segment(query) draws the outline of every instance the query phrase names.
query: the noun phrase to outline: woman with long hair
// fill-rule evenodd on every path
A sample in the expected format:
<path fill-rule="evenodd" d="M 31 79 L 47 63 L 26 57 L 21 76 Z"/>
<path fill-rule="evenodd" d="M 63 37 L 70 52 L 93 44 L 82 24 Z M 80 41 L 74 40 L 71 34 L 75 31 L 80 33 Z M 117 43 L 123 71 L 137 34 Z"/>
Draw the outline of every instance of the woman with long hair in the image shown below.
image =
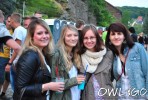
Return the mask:
<path fill-rule="evenodd" d="M 119 95 L 118 95 L 120 100 L 130 99 L 141 99 L 144 98 L 145 100 L 148 95 L 147 96 L 148 84 L 148 55 L 146 51 L 142 45 L 138 43 L 134 43 L 128 31 L 124 25 L 120 23 L 112 23 L 109 27 L 106 39 L 106 46 L 113 51 L 114 56 L 113 71 L 114 78 L 116 79 L 116 89 L 118 89 Z M 135 91 L 140 91 L 140 93 L 139 93 Z"/>
<path fill-rule="evenodd" d="M 62 82 L 51 82 L 51 70 L 50 66 L 46 64 L 46 60 L 45 55 L 50 54 L 53 52 L 54 48 L 52 36 L 51 32 L 48 26 L 43 20 L 38 19 L 36 20 L 31 22 L 28 28 L 28 32 L 27 37 L 18 61 L 16 65 L 16 79 L 14 92 L 13 99 L 16 100 L 47 100 L 45 99 L 49 100 L 49 96 L 50 90 L 54 91 L 58 91 L 63 90 L 64 86 L 64 83 Z"/>
<path fill-rule="evenodd" d="M 57 49 L 56 49 L 54 54 L 51 56 L 48 57 L 53 59 L 52 60 L 50 63 L 52 67 L 52 78 L 55 79 L 56 77 L 60 77 L 64 78 L 64 82 L 65 84 L 63 92 L 59 93 L 61 94 L 54 92 L 52 93 L 51 100 L 80 100 L 80 90 L 78 88 L 78 84 L 80 84 L 85 79 L 83 75 L 78 75 L 78 69 L 80 69 L 81 65 L 81 61 L 80 57 L 78 53 L 78 43 L 79 45 L 78 39 L 79 41 L 78 33 L 77 29 L 74 26 L 70 25 L 65 25 L 62 30 L 60 38 L 57 45 Z"/>
<path fill-rule="evenodd" d="M 104 100 L 113 99 L 113 96 L 108 94 L 109 93 L 105 93 L 106 90 L 110 90 L 114 88 L 113 87 L 111 79 L 111 72 L 113 59 L 113 55 L 111 51 L 105 47 L 103 41 L 99 35 L 97 30 L 95 26 L 91 24 L 85 25 L 82 31 L 82 43 L 80 43 L 81 49 L 80 51 L 83 68 L 79 71 L 83 73 L 86 72 L 85 88 L 84 89 L 82 92 L 81 99 L 84 100 Z"/>

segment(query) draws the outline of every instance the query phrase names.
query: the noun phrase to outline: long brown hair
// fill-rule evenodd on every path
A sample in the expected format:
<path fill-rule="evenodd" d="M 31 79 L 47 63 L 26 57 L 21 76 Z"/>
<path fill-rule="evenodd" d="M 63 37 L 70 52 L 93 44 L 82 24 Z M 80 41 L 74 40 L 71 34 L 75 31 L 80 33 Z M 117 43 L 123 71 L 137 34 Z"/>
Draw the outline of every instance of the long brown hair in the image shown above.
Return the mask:
<path fill-rule="evenodd" d="M 60 40 L 59 38 L 58 45 L 56 45 L 60 48 L 61 48 L 62 53 L 64 60 L 66 64 L 67 69 L 70 70 L 72 66 L 71 67 L 72 64 L 71 63 L 73 62 L 69 61 L 68 56 L 68 48 L 66 46 L 65 42 L 64 42 L 67 31 L 68 30 L 74 31 L 74 32 L 78 33 L 77 29 L 72 25 L 65 25 L 61 33 Z M 79 54 L 78 55 L 79 41 L 75 47 L 74 46 L 72 50 L 73 56 L 72 60 L 73 60 L 76 65 L 77 68 L 80 68 L 81 66 L 81 62 Z"/>
<path fill-rule="evenodd" d="M 49 53 L 52 53 L 54 50 L 54 45 L 52 35 L 49 27 L 43 20 L 39 19 L 33 21 L 29 24 L 28 28 L 27 32 L 28 31 L 26 39 L 24 45 L 22 49 L 22 52 L 21 53 L 25 52 L 26 50 L 31 49 L 37 52 L 38 52 L 40 59 L 42 65 L 44 65 L 44 57 L 43 56 Z M 33 44 L 33 38 L 35 30 L 37 25 L 41 25 L 43 27 L 48 31 L 50 35 L 50 39 L 49 43 L 45 48 L 44 46 L 43 51 L 40 51 L 38 47 L 37 46 Z"/>
<path fill-rule="evenodd" d="M 121 52 L 123 55 L 123 51 L 126 46 L 129 46 L 127 47 L 132 48 L 134 44 L 133 40 L 132 40 L 130 35 L 127 29 L 123 24 L 119 23 L 113 23 L 109 26 L 106 38 L 106 42 L 105 43 L 108 48 L 112 50 L 114 54 L 119 55 L 119 53 L 117 49 L 115 47 L 111 42 L 109 36 L 110 38 L 110 33 L 113 32 L 122 32 L 125 38 L 124 42 L 125 40 L 126 42 L 122 44 L 121 48 Z"/>
<path fill-rule="evenodd" d="M 104 45 L 103 41 L 99 35 L 97 30 L 95 26 L 91 24 L 86 24 L 88 25 L 85 25 L 82 31 L 82 36 L 81 34 L 82 38 L 81 36 L 82 40 L 82 42 L 80 44 L 80 48 L 81 48 L 79 52 L 81 54 L 83 54 L 87 49 L 84 45 L 83 43 L 84 37 L 87 31 L 92 30 L 92 31 L 96 37 L 96 44 L 94 48 L 95 48 L 95 52 L 98 52 L 104 49 L 102 48 Z"/>

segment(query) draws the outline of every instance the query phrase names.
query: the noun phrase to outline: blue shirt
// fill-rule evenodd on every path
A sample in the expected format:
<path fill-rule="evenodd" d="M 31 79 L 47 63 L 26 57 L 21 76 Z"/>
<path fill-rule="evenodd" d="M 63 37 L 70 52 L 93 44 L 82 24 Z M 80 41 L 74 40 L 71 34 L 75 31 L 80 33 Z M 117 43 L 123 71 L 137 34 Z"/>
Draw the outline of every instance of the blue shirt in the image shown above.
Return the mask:
<path fill-rule="evenodd" d="M 145 95 L 148 95 L 148 54 L 145 49 L 141 44 L 137 43 L 135 43 L 135 45 L 130 49 L 126 62 L 125 66 L 127 70 L 127 75 L 128 75 L 131 88 L 138 90 L 141 90 L 143 88 L 147 90 L 147 94 Z M 119 75 L 117 72 L 117 59 L 115 56 L 113 66 L 113 70 L 114 76 L 116 80 L 118 79 Z M 121 88 L 121 80 L 122 79 L 118 80 L 116 86 L 117 88 Z M 127 47 L 124 51 L 124 54 L 126 54 L 128 50 L 128 49 Z"/>

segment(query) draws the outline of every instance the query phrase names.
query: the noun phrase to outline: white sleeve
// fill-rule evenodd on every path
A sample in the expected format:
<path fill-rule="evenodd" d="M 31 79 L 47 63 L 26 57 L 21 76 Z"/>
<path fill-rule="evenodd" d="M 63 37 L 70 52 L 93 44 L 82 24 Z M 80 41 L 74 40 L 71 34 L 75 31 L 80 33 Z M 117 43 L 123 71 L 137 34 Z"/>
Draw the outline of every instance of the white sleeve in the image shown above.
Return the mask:
<path fill-rule="evenodd" d="M 15 30 L 12 36 L 13 36 L 13 39 L 16 40 L 17 39 L 21 41 L 23 40 L 23 35 L 21 30 L 17 29 L 15 29 Z"/>
<path fill-rule="evenodd" d="M 4 28 L 0 28 L 0 37 L 11 36 L 11 35 L 7 29 L 3 27 Z"/>

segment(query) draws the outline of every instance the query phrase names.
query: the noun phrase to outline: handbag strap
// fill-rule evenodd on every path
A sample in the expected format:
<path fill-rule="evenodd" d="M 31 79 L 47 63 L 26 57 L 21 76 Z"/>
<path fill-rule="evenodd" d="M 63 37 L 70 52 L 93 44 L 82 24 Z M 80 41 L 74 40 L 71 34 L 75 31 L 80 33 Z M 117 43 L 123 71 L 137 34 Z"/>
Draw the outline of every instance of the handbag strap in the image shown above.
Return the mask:
<path fill-rule="evenodd" d="M 121 78 L 121 77 L 124 72 L 124 75 L 126 75 L 125 70 L 125 66 L 126 62 L 130 49 L 128 49 L 128 51 L 125 57 L 125 61 L 123 63 L 122 67 L 122 71 L 120 75 L 118 76 L 117 81 Z"/>

